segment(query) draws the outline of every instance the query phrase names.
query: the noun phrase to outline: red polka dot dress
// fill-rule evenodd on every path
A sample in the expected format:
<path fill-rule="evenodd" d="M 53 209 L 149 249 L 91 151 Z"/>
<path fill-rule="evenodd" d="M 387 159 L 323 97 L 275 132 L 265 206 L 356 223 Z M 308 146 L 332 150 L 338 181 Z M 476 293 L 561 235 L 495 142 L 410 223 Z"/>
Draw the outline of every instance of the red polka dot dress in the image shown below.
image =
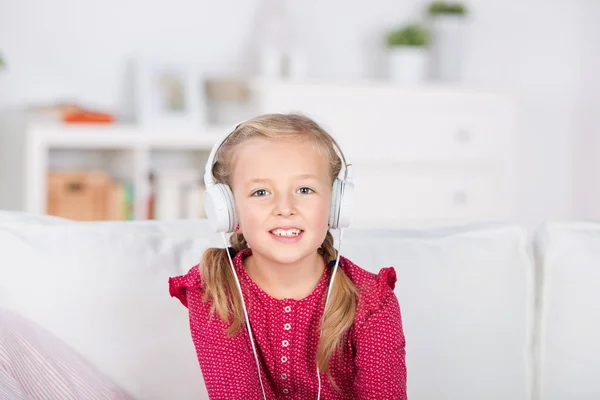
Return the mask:
<path fill-rule="evenodd" d="M 321 399 L 406 399 L 405 343 L 398 301 L 393 291 L 397 277 L 393 268 L 384 268 L 376 275 L 362 269 L 344 257 L 340 257 L 340 266 L 359 289 L 357 309 L 354 323 L 344 338 L 341 352 L 335 354 L 330 361 L 330 372 L 339 389 L 332 385 L 327 374 L 321 373 Z M 300 300 L 273 298 L 254 283 L 243 267 L 243 259 L 252 253 L 250 249 L 244 249 L 237 254 L 233 260 L 244 296 L 259 357 L 262 379 L 268 399 L 312 400 L 317 398 L 318 388 L 316 361 L 320 322 L 331 272 L 326 268 L 317 286 L 307 297 Z M 233 399 L 263 399 L 256 364 L 245 325 L 240 333 L 229 339 L 224 332 L 227 326 L 217 315 L 210 316 L 210 301 L 202 303 L 203 283 L 199 268 L 195 265 L 186 275 L 169 278 L 170 294 L 178 299 L 188 308 L 191 334 L 208 394 L 212 400 Z"/>

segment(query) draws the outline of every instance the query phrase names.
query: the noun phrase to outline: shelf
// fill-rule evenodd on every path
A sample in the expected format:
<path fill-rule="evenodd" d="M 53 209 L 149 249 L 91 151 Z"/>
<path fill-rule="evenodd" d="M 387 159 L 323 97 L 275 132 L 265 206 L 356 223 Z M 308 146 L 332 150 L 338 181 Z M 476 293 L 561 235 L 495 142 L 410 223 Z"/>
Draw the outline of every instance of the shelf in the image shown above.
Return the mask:
<path fill-rule="evenodd" d="M 147 206 L 150 193 L 149 177 L 152 172 L 162 172 L 182 170 L 198 171 L 198 175 L 202 176 L 209 151 L 223 136 L 230 127 L 211 126 L 197 129 L 182 127 L 148 127 L 130 124 L 113 124 L 107 125 L 83 124 L 42 123 L 38 121 L 29 125 L 27 131 L 27 159 L 26 170 L 28 183 L 25 194 L 28 211 L 42 213 L 46 212 L 47 190 L 47 171 L 52 170 L 98 170 L 107 172 L 114 179 L 131 184 L 133 188 L 133 207 L 135 219 L 145 219 L 148 213 Z"/>
<path fill-rule="evenodd" d="M 229 127 L 214 127 L 200 128 L 196 130 L 192 129 L 171 128 L 171 133 L 165 133 L 166 128 L 150 128 L 133 125 L 70 125 L 57 123 L 55 124 L 32 124 L 28 129 L 30 140 L 41 145 L 46 148 L 101 149 L 130 148 L 137 148 L 141 147 L 148 148 L 194 150 L 210 150 L 216 141 L 220 139 Z"/>

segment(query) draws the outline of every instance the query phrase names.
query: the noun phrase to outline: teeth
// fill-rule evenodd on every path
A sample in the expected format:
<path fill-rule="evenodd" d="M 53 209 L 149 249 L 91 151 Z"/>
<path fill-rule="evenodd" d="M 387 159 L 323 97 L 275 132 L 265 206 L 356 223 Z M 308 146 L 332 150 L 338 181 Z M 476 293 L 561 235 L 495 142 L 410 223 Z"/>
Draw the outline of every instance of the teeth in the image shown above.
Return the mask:
<path fill-rule="evenodd" d="M 283 236 L 290 237 L 299 235 L 301 232 L 300 230 L 296 229 L 283 230 L 281 229 L 276 229 L 272 231 L 271 231 L 274 235 L 279 236 Z"/>

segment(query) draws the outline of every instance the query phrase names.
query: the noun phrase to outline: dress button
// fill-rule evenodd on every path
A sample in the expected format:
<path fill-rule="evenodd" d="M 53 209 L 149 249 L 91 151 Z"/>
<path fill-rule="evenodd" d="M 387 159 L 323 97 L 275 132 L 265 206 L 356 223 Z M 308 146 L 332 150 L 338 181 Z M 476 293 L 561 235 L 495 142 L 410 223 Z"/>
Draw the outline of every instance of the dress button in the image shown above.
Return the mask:
<path fill-rule="evenodd" d="M 289 345 L 289 344 L 288 340 L 283 340 L 282 342 L 282 346 L 284 347 L 288 347 Z"/>
<path fill-rule="evenodd" d="M 287 357 L 286 356 L 282 356 L 281 359 L 281 360 L 283 363 L 287 362 Z"/>
<path fill-rule="evenodd" d="M 286 306 L 284 309 L 284 311 L 288 313 L 291 312 L 291 308 L 290 306 Z"/>
<path fill-rule="evenodd" d="M 287 323 L 284 325 L 284 329 L 286 330 L 290 330 L 291 328 L 291 324 Z"/>
<path fill-rule="evenodd" d="M 288 394 L 289 392 L 290 391 L 286 388 L 285 388 L 281 391 L 285 394 Z"/>
<path fill-rule="evenodd" d="M 281 378 L 285 380 L 286 378 L 287 380 L 287 374 L 283 373 L 282 375 L 281 373 Z"/>

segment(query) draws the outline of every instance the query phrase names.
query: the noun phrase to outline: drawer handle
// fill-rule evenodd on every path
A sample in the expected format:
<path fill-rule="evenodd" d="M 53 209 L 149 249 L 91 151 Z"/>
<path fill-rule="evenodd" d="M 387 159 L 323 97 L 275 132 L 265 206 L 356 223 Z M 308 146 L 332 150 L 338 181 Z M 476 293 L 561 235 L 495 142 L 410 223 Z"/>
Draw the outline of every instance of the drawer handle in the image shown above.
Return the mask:
<path fill-rule="evenodd" d="M 453 204 L 457 206 L 465 206 L 468 202 L 468 197 L 466 192 L 461 190 L 456 192 L 455 193 L 453 197 Z"/>
<path fill-rule="evenodd" d="M 471 142 L 472 137 L 469 131 L 465 129 L 459 129 L 456 133 L 455 137 L 456 137 L 457 142 L 465 144 Z"/>

